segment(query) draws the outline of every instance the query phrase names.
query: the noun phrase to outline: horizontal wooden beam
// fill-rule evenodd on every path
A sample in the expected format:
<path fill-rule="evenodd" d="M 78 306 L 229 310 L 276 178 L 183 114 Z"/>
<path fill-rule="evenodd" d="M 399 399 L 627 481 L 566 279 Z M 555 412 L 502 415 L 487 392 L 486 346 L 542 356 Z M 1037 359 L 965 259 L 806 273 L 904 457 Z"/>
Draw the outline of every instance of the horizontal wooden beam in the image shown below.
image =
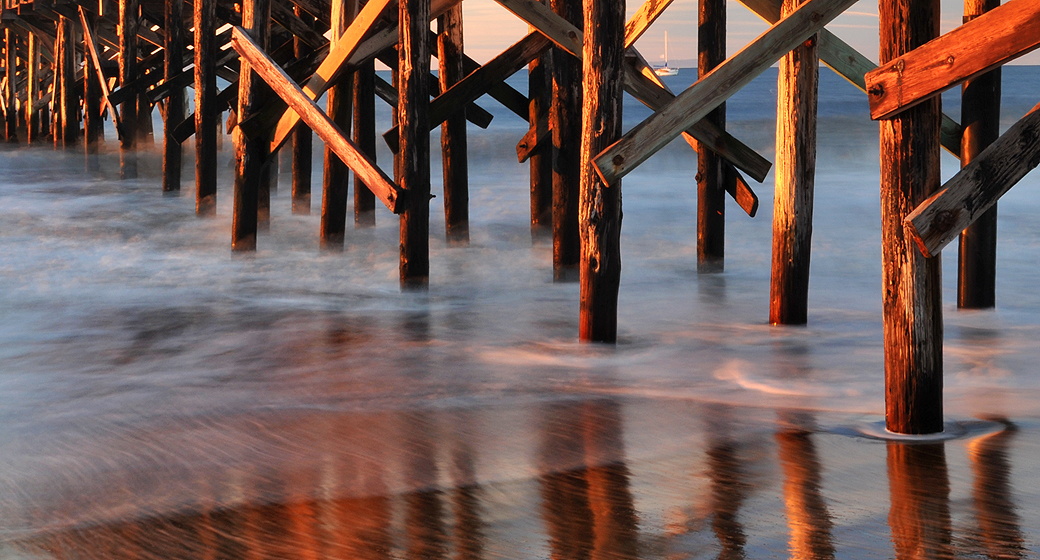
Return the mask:
<path fill-rule="evenodd" d="M 991 144 L 947 182 L 939 192 L 923 202 L 903 220 L 905 226 L 924 255 L 928 257 L 938 255 L 942 248 L 955 238 L 968 226 L 995 204 L 997 200 L 1040 163 L 1040 103 Z"/>
<path fill-rule="evenodd" d="M 250 63 L 251 68 L 273 89 L 327 145 L 366 185 L 393 213 L 401 213 L 405 208 L 404 192 L 376 166 L 346 137 L 341 129 L 302 90 L 296 83 L 253 42 L 242 28 L 234 27 L 232 37 L 232 45 L 241 56 Z"/>
<path fill-rule="evenodd" d="M 700 120 L 794 48 L 821 29 L 851 5 L 856 0 L 808 0 L 732 57 L 728 59 L 676 97 L 673 101 L 639 124 L 621 139 L 594 158 L 594 165 L 605 184 L 611 185 L 659 150 L 693 124 Z"/>
<path fill-rule="evenodd" d="M 866 80 L 872 119 L 888 118 L 927 99 L 931 98 L 957 84 L 993 69 L 1040 47 L 1040 3 L 1036 0 L 1012 0 L 917 48 L 883 65 L 866 75 Z"/>
<path fill-rule="evenodd" d="M 542 33 L 535 32 L 526 36 L 452 86 L 432 101 L 429 108 L 430 131 L 436 128 L 455 112 L 484 95 L 492 87 L 514 74 L 548 49 L 552 44 Z M 394 126 L 382 136 L 389 146 L 396 154 L 398 141 L 398 127 Z"/>

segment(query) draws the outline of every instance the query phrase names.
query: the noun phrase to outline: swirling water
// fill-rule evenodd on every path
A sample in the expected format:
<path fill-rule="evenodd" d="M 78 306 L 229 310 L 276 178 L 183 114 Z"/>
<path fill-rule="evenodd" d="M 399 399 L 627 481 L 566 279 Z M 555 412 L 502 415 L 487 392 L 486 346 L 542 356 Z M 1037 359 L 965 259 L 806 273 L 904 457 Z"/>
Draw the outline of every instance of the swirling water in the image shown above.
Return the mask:
<path fill-rule="evenodd" d="M 223 169 L 216 219 L 195 218 L 189 162 L 180 196 L 161 196 L 158 153 L 141 153 L 139 179 L 121 180 L 113 141 L 95 158 L 44 147 L 0 146 L 0 558 L 552 558 L 849 557 L 1027 557 L 1038 552 L 1040 385 L 1033 368 L 1040 357 L 1040 302 L 1033 279 L 1040 244 L 1038 178 L 1030 174 L 1001 201 L 996 310 L 964 312 L 953 308 L 954 249 L 948 250 L 944 281 L 946 414 L 966 429 L 962 438 L 919 445 L 888 443 L 854 435 L 883 414 L 877 130 L 861 93 L 822 70 L 809 326 L 796 328 L 768 327 L 772 176 L 756 188 L 763 206 L 754 220 L 728 206 L 726 273 L 696 274 L 695 159 L 687 145 L 676 141 L 625 179 L 619 345 L 611 348 L 576 343 L 578 286 L 551 282 L 551 247 L 530 241 L 526 167 L 516 164 L 514 147 L 527 125 L 488 99 L 480 102 L 496 116 L 489 130 L 470 129 L 471 246 L 447 248 L 437 198 L 432 202 L 431 283 L 428 293 L 400 293 L 397 277 L 397 221 L 383 210 L 374 229 L 349 231 L 343 254 L 317 250 L 318 217 L 290 214 L 287 165 L 256 255 L 230 254 L 230 169 Z M 774 151 L 775 71 L 769 71 L 729 102 L 728 129 L 770 159 Z M 1031 108 L 1040 67 L 1005 68 L 1004 127 Z M 632 126 L 649 112 L 627 99 L 626 122 Z M 692 69 L 666 80 L 677 91 L 692 81 Z M 944 154 L 944 178 L 954 174 L 958 162 Z M 956 94 L 946 95 L 946 111 L 956 117 Z"/>

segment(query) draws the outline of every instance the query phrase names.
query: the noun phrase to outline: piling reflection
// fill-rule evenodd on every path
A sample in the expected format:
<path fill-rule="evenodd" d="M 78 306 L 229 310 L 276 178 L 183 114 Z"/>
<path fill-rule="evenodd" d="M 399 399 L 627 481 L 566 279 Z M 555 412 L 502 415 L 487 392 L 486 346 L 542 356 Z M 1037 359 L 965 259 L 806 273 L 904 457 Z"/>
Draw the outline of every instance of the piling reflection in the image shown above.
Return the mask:
<path fill-rule="evenodd" d="M 968 447 L 974 478 L 972 495 L 977 521 L 977 534 L 971 539 L 979 545 L 979 553 L 991 559 L 1008 559 L 1025 558 L 1026 551 L 1017 513 L 1017 506 L 1012 498 L 1013 492 L 1011 481 L 1011 463 L 1009 459 L 1009 447 L 1017 432 L 1017 427 L 1003 419 L 1005 430 L 972 441 Z"/>
<path fill-rule="evenodd" d="M 542 515 L 546 525 L 552 560 L 564 560 L 611 558 L 620 560 L 638 557 L 638 522 L 629 485 L 629 473 L 624 458 L 620 404 L 609 400 L 553 403 L 545 410 L 541 430 L 542 438 L 540 452 Z"/>
<path fill-rule="evenodd" d="M 781 465 L 784 477 L 783 489 L 785 508 L 790 534 L 789 546 L 791 558 L 802 560 L 828 560 L 836 557 L 831 535 L 833 521 L 823 496 L 821 481 L 821 467 L 812 437 L 814 429 L 812 416 L 808 412 L 781 412 L 781 428 L 776 434 Z"/>
<path fill-rule="evenodd" d="M 887 460 L 890 495 L 889 523 L 896 557 L 900 560 L 927 560 L 954 558 L 950 506 L 950 486 L 944 443 L 916 444 L 889 442 L 887 446 Z"/>
<path fill-rule="evenodd" d="M 739 511 L 747 495 L 748 487 L 743 463 L 738 454 L 739 448 L 737 441 L 728 434 L 727 425 L 728 409 L 714 408 L 709 421 L 709 447 L 707 453 L 707 468 L 710 481 L 710 508 L 712 512 L 712 529 L 721 546 L 719 560 L 733 560 L 745 558 L 746 533 L 739 519 Z"/>

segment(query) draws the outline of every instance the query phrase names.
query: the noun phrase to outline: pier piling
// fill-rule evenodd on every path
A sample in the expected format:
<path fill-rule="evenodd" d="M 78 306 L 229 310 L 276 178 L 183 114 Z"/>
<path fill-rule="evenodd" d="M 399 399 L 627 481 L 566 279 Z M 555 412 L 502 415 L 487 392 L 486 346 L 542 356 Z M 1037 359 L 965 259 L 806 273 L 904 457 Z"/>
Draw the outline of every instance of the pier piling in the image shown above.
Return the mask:
<path fill-rule="evenodd" d="M 443 187 L 446 236 L 448 244 L 452 246 L 469 246 L 469 214 L 466 106 L 464 105 L 444 121 L 441 128 L 441 146 L 443 173 Z M 441 93 L 446 91 L 465 76 L 463 65 L 463 19 L 462 4 L 457 4 L 438 18 L 437 54 L 439 66 L 439 84 Z"/>
<path fill-rule="evenodd" d="M 186 111 L 184 91 L 184 87 L 175 87 L 168 93 L 163 114 L 164 129 L 163 140 L 163 180 L 162 191 L 167 192 L 180 191 L 182 160 L 182 147 L 180 142 L 173 137 L 172 129 L 184 120 Z M 183 0 L 165 0 L 164 5 L 164 80 L 170 81 L 183 71 Z"/>
<path fill-rule="evenodd" d="M 529 158 L 531 205 L 531 217 L 532 239 L 536 242 L 542 239 L 551 237 L 552 227 L 552 173 L 552 141 L 540 142 L 533 150 Z M 548 127 L 549 110 L 552 102 L 551 98 L 552 54 L 547 51 L 530 62 L 528 79 L 529 113 L 529 122 L 531 127 Z M 542 134 L 551 137 L 551 132 L 539 130 L 537 136 Z"/>
<path fill-rule="evenodd" d="M 355 72 L 354 91 L 354 140 L 361 152 L 370 158 L 372 162 L 376 162 L 376 144 L 377 140 L 375 118 L 375 77 L 374 61 L 370 60 L 359 66 Z M 354 180 L 354 220 L 356 228 L 375 227 L 376 198 L 363 179 L 355 173 Z"/>
<path fill-rule="evenodd" d="M 293 214 L 308 215 L 311 211 L 311 188 L 313 156 L 313 131 L 304 124 L 299 124 L 293 129 L 292 140 L 292 181 L 291 208 Z M 298 37 L 294 37 L 294 57 L 299 60 L 311 55 L 314 49 Z M 314 18 L 296 5 L 294 13 L 306 23 L 313 24 Z"/>
<path fill-rule="evenodd" d="M 323 188 L 320 233 L 321 248 L 327 250 L 342 250 L 344 244 L 349 180 L 349 169 L 330 148 L 326 145 L 324 159 Z M 330 118 L 345 132 L 349 134 L 352 122 L 353 73 L 343 73 L 327 91 L 327 111 Z M 332 38 L 333 46 L 340 42 L 341 36 L 357 12 L 356 0 L 333 0 L 331 20 Z"/>
<path fill-rule="evenodd" d="M 221 111 L 218 107 L 215 70 L 214 66 L 216 54 L 215 34 L 216 24 L 215 8 L 216 0 L 193 0 L 193 22 L 194 32 L 193 41 L 195 108 L 196 214 L 200 216 L 211 216 L 216 215 L 218 131 L 221 125 L 220 118 Z"/>
<path fill-rule="evenodd" d="M 400 281 L 403 289 L 426 289 L 429 281 L 429 204 L 430 194 L 429 85 L 430 59 L 429 28 L 430 0 L 399 0 L 399 32 L 397 85 L 399 97 L 398 104 L 398 122 L 400 133 L 400 148 L 395 159 L 397 185 L 406 192 L 406 208 L 400 218 Z"/>
<path fill-rule="evenodd" d="M 724 271 L 726 172 L 723 159 L 709 149 L 700 146 L 697 151 L 698 155 L 697 190 L 698 194 L 697 223 L 698 273 L 715 273 Z M 726 0 L 699 0 L 698 19 L 698 77 L 702 78 L 717 66 L 726 60 Z M 726 104 L 721 104 L 704 118 L 721 130 L 725 129 Z"/>
<path fill-rule="evenodd" d="M 580 237 L 578 227 L 579 190 L 581 179 L 579 165 L 581 140 L 582 62 L 561 48 L 555 46 L 552 51 L 552 101 L 550 109 L 550 127 L 552 131 L 553 153 L 552 157 L 553 179 L 552 211 L 553 235 L 554 280 L 559 282 L 578 281 L 578 267 L 580 256 Z M 583 25 L 582 0 L 551 0 L 552 11 L 579 28 Z"/>

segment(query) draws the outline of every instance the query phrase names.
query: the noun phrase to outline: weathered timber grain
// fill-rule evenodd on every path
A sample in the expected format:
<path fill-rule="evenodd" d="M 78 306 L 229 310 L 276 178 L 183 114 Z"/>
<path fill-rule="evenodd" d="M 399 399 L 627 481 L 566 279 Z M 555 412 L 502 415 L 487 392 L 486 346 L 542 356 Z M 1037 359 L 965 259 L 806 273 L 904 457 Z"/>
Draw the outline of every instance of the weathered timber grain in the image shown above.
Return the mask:
<path fill-rule="evenodd" d="M 529 161 L 531 205 L 531 224 L 532 240 L 536 242 L 551 238 L 552 226 L 552 153 L 551 132 L 549 128 L 549 111 L 551 103 L 551 54 L 546 52 L 531 60 L 529 64 L 528 87 L 530 131 L 525 137 L 534 136 L 529 142 L 529 147 L 523 154 L 518 143 L 518 158 L 522 164 L 525 159 Z"/>
<path fill-rule="evenodd" d="M 398 111 L 398 123 L 401 131 L 397 170 L 399 186 L 408 193 L 406 209 L 400 218 L 400 281 L 403 289 L 425 289 L 429 282 L 429 205 L 430 185 L 429 92 L 427 78 L 430 71 L 430 44 L 429 40 L 430 0 L 399 0 L 398 81 L 399 100 Z"/>
<path fill-rule="evenodd" d="M 252 70 L 260 74 L 261 78 L 269 84 L 277 95 L 282 98 L 325 143 L 332 146 L 337 155 L 358 175 L 362 177 L 381 201 L 394 213 L 401 213 L 404 208 L 404 192 L 358 150 L 335 124 L 284 72 L 281 68 L 268 57 L 263 52 L 241 29 L 235 28 L 232 37 L 233 47 L 250 63 Z"/>
<path fill-rule="evenodd" d="M 233 197 L 232 240 L 232 250 L 236 252 L 255 251 L 257 242 L 259 190 L 263 168 L 271 152 L 265 138 L 248 138 L 236 126 L 232 132 L 236 156 L 236 170 Z M 264 103 L 267 92 L 264 83 L 253 71 L 250 59 L 243 57 L 240 67 L 238 100 L 236 112 L 237 120 L 245 120 Z M 245 0 L 242 7 L 243 27 L 235 30 L 248 37 L 262 50 L 266 48 L 270 39 L 270 0 Z"/>
<path fill-rule="evenodd" d="M 184 88 L 174 88 L 166 98 L 163 119 L 164 124 L 163 145 L 163 191 L 180 191 L 182 160 L 182 144 L 172 137 L 172 129 L 184 119 L 186 110 Z M 169 80 L 182 73 L 183 67 L 184 34 L 183 23 L 183 0 L 165 0 L 164 5 L 164 59 L 163 70 L 164 80 Z"/>
<path fill-rule="evenodd" d="M 579 266 L 580 259 L 579 198 L 581 179 L 580 166 L 582 98 L 582 61 L 560 47 L 552 50 L 553 62 L 552 101 L 549 118 L 553 145 L 553 260 L 554 280 L 559 282 L 577 281 L 580 275 Z M 583 26 L 583 8 L 581 0 L 551 0 L 552 12 L 559 18 L 552 18 L 548 21 L 560 20 L 573 26 Z M 567 35 L 577 42 L 579 54 L 582 47 L 582 35 Z M 539 3 L 526 3 L 531 7 L 541 7 L 543 12 L 549 12 Z"/>
<path fill-rule="evenodd" d="M 1028 53 L 1040 46 L 1040 3 L 1033 0 L 1011 0 L 1005 4 L 972 19 L 958 28 L 882 65 L 865 76 L 872 119 L 884 119 L 918 103 L 930 98 L 963 81 L 979 75 Z"/>
<path fill-rule="evenodd" d="M 195 103 L 194 122 L 196 162 L 196 214 L 200 216 L 213 216 L 216 212 L 217 182 L 217 136 L 221 109 L 216 99 L 217 95 L 215 68 L 216 47 L 215 40 L 215 8 L 216 0 L 194 0 L 193 5 L 194 46 L 194 81 Z"/>
<path fill-rule="evenodd" d="M 469 236 L 468 161 L 466 127 L 466 104 L 442 122 L 441 143 L 445 224 L 447 243 L 452 246 L 469 246 Z M 438 17 L 437 55 L 439 66 L 439 88 L 441 92 L 447 92 L 464 78 L 463 49 L 463 13 L 461 3 Z M 428 112 L 433 116 L 432 102 Z"/>
<path fill-rule="evenodd" d="M 997 205 L 995 204 L 961 232 L 958 256 L 957 304 L 959 308 L 977 309 L 995 307 L 995 295 L 997 226 Z M 966 166 L 1000 135 L 1001 69 L 997 68 L 964 82 L 962 89 L 961 121 L 964 127 L 962 139 L 961 162 L 962 167 Z M 964 21 L 970 21 L 999 6 L 1000 0 L 965 0 Z"/>
<path fill-rule="evenodd" d="M 624 47 L 627 49 L 633 45 L 659 16 L 664 13 L 664 10 L 670 5 L 673 0 L 646 0 L 640 8 L 625 25 L 625 34 Z"/>
<path fill-rule="evenodd" d="M 813 36 L 781 59 L 778 76 L 775 179 L 769 323 L 797 325 L 805 324 L 807 319 L 816 154 L 816 134 L 819 62 L 817 52 L 817 37 Z M 785 0 L 782 8 L 785 14 L 792 11 L 800 0 Z"/>
<path fill-rule="evenodd" d="M 997 200 L 1030 171 L 1040 164 L 1040 105 L 1037 105 L 949 180 L 935 195 L 917 205 L 905 220 L 909 233 L 926 256 L 938 255 L 942 248 L 995 204 Z"/>
<path fill-rule="evenodd" d="M 584 341 L 617 342 L 617 305 L 621 268 L 621 194 L 620 183 L 610 188 L 604 184 L 591 166 L 591 158 L 621 136 L 622 118 L 625 2 L 621 0 L 584 0 L 583 88 L 584 94 L 580 156 L 580 182 L 579 227 L 581 239 L 579 338 Z"/>
<path fill-rule="evenodd" d="M 903 219 L 940 186 L 939 146 L 940 104 L 936 97 L 880 123 L 882 250 L 882 276 L 885 356 L 886 428 L 893 432 L 907 434 L 935 433 L 943 431 L 942 404 L 942 324 L 940 259 L 926 257 L 917 251 L 903 224 Z M 919 47 L 939 34 L 939 0 L 885 0 L 880 3 L 880 56 L 882 65 Z"/>
<path fill-rule="evenodd" d="M 330 146 L 325 146 L 320 232 L 320 245 L 322 249 L 340 251 L 344 248 L 349 180 L 349 168 L 335 153 Z M 334 123 L 349 136 L 352 123 L 353 72 L 340 72 L 334 78 L 326 94 L 327 106 L 327 113 Z M 358 11 L 356 0 L 332 0 L 331 26 L 332 44 L 330 51 L 335 50 Z"/>
<path fill-rule="evenodd" d="M 27 129 L 26 139 L 27 143 L 34 143 L 40 140 L 40 111 L 35 106 L 40 97 L 41 87 L 41 54 L 40 41 L 36 33 L 30 32 L 28 36 L 27 47 L 27 64 L 26 97 L 27 101 L 25 106 Z"/>
<path fill-rule="evenodd" d="M 855 0 L 810 0 L 789 16 L 778 22 L 739 52 L 722 63 L 710 74 L 681 93 L 670 103 L 635 127 L 620 140 L 595 158 L 595 164 L 605 181 L 610 182 L 622 177 L 659 150 L 691 125 L 702 118 L 784 55 L 816 32 L 852 4 Z"/>
<path fill-rule="evenodd" d="M 716 153 L 698 146 L 698 170 L 696 175 L 697 191 L 697 269 L 699 273 L 718 273 L 724 271 L 725 237 L 725 194 L 728 177 L 722 160 Z M 726 60 L 726 0 L 698 0 L 698 78 L 702 79 Z M 725 130 L 726 112 L 724 102 L 705 115 L 703 120 L 708 121 L 720 130 Z"/>
<path fill-rule="evenodd" d="M 62 145 L 67 148 L 78 144 L 80 136 L 79 97 L 79 91 L 75 86 L 76 79 L 75 40 L 75 25 L 69 17 L 61 16 L 58 23 L 58 41 L 62 42 L 61 53 L 56 79 L 60 80 L 62 84 L 59 102 L 61 112 L 62 134 Z"/>

